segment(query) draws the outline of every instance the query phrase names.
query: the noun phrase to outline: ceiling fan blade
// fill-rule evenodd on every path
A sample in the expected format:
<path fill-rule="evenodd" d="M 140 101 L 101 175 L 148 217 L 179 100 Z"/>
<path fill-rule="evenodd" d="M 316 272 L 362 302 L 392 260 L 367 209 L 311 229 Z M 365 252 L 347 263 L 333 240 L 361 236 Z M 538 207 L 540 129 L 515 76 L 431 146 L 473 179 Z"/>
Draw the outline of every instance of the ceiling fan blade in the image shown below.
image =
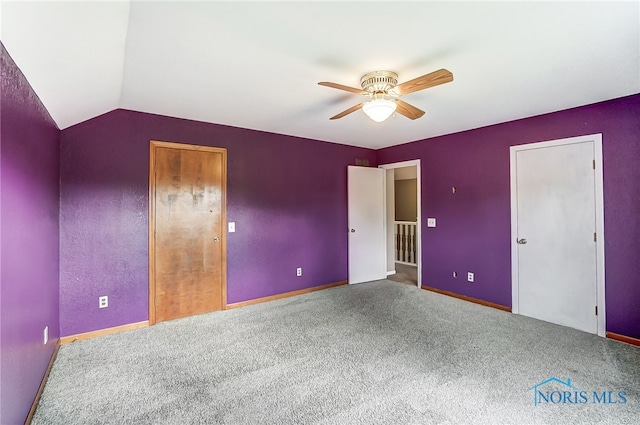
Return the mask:
<path fill-rule="evenodd" d="M 410 119 L 414 120 L 423 116 L 425 112 L 401 100 L 397 99 L 395 101 L 397 105 L 396 112 L 401 114 Z"/>
<path fill-rule="evenodd" d="M 360 109 L 361 109 L 364 104 L 364 102 L 359 104 L 358 104 L 338 114 L 330 118 L 330 120 L 333 120 L 341 118 L 347 115 Z"/>
<path fill-rule="evenodd" d="M 329 87 L 346 91 L 357 94 L 360 94 L 364 95 L 368 93 L 367 92 L 361 89 L 351 87 L 335 83 L 329 82 L 319 82 L 318 84 L 320 85 Z"/>
<path fill-rule="evenodd" d="M 435 86 L 453 81 L 453 74 L 449 71 L 445 69 L 441 69 L 425 75 L 424 75 L 398 85 L 391 90 L 399 95 L 403 95 Z"/>

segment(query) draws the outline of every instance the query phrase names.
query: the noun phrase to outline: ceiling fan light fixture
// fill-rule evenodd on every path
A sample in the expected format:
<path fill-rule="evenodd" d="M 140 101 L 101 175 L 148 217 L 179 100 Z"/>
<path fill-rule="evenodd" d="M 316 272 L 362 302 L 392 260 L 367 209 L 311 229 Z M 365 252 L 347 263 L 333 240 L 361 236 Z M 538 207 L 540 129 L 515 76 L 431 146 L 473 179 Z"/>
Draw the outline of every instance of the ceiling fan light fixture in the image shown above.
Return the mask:
<path fill-rule="evenodd" d="M 340 119 L 362 108 L 368 117 L 377 122 L 384 121 L 396 112 L 412 120 L 422 117 L 425 112 L 398 98 L 404 95 L 453 81 L 453 74 L 444 68 L 405 82 L 398 85 L 397 73 L 390 71 L 376 71 L 365 74 L 361 79 L 361 89 L 330 82 L 319 82 L 318 84 L 356 94 L 370 96 L 370 101 L 360 103 L 349 108 L 330 118 L 330 120 Z"/>
<path fill-rule="evenodd" d="M 379 122 L 383 122 L 388 118 L 395 112 L 397 105 L 395 101 L 390 100 L 383 97 L 375 97 L 372 100 L 364 104 L 362 108 L 365 114 L 374 121 Z"/>

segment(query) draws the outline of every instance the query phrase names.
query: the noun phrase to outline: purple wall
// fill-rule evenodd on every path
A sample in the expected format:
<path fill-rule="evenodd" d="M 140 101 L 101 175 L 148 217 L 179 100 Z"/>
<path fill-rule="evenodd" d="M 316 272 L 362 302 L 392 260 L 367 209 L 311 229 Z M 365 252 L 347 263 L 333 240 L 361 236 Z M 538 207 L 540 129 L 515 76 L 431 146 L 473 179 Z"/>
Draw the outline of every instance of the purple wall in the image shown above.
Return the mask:
<path fill-rule="evenodd" d="M 392 147 L 378 151 L 378 163 L 382 164 L 420 158 L 422 174 L 421 184 L 423 232 L 422 243 L 423 284 L 507 306 L 511 305 L 509 146 L 597 133 L 603 133 L 604 206 L 605 212 L 605 254 L 607 330 L 640 339 L 640 214 L 640 94 L 615 100 Z M 476 283 L 470 286 L 464 278 L 452 278 L 453 269 L 463 273 L 474 270 Z M 437 228 L 426 228 L 426 217 L 437 217 Z M 459 192 L 452 194 L 451 186 L 456 186 Z"/>
<path fill-rule="evenodd" d="M 65 336 L 144 320 L 148 320 L 148 200 L 149 140 L 157 140 L 228 148 L 228 220 L 236 222 L 236 233 L 228 234 L 228 302 L 232 303 L 335 282 L 347 279 L 346 167 L 358 158 L 367 158 L 375 166 L 376 151 L 298 138 L 124 110 L 117 110 L 62 131 L 61 135 L 60 290 L 60 312 L 61 334 Z M 98 309 L 100 295 L 109 295 L 109 308 Z M 303 267 L 303 277 L 295 277 L 295 267 Z"/>
<path fill-rule="evenodd" d="M 58 283 L 59 239 L 59 130 L 34 92 L 3 46 L 0 45 L 1 74 L 0 199 L 0 389 L 0 424 L 22 424 L 28 413 L 59 337 Z M 46 346 L 43 342 L 44 326 L 49 326 L 49 341 Z"/>
<path fill-rule="evenodd" d="M 347 279 L 346 167 L 358 157 L 370 160 L 372 165 L 421 158 L 423 218 L 438 217 L 438 227 L 423 232 L 423 284 L 505 305 L 511 305 L 510 275 L 509 146 L 594 133 L 603 133 L 605 208 L 607 330 L 640 339 L 640 179 L 640 95 L 402 145 L 377 151 L 123 110 L 112 112 L 60 132 L 31 87 L 0 43 L 2 81 L 0 112 L 0 423 L 23 423 L 60 335 L 69 335 L 148 319 L 148 197 L 149 143 L 151 139 L 228 148 L 228 220 L 236 222 L 238 232 L 228 235 L 228 303 L 237 302 Z M 477 284 L 471 285 L 451 277 L 451 271 L 475 270 Z M 100 310 L 96 305 L 99 295 L 110 295 L 110 307 Z M 43 327 L 49 326 L 49 344 L 42 344 Z M 304 267 L 304 276 L 295 278 L 295 267 Z M 451 185 L 459 190 L 452 196 Z"/>

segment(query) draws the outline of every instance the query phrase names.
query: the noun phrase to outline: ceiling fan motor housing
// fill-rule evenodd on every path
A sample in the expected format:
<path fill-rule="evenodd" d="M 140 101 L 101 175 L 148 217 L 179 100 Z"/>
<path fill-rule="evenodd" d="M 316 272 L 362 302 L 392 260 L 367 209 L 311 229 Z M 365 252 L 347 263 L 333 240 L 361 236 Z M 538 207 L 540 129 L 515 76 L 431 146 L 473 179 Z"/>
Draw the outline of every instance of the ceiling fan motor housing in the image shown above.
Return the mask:
<path fill-rule="evenodd" d="M 365 74 L 361 79 L 361 88 L 371 94 L 382 93 L 386 94 L 397 85 L 398 76 L 395 72 L 387 71 L 376 71 Z"/>

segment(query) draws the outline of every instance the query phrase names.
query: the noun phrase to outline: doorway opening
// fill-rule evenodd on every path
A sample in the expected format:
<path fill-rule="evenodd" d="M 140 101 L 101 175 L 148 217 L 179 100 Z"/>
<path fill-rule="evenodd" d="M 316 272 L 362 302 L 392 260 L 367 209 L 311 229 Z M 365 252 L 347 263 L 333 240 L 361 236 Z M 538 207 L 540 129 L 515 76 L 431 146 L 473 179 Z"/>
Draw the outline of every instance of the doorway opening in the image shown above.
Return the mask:
<path fill-rule="evenodd" d="M 381 165 L 380 167 L 386 171 L 385 204 L 387 271 L 387 278 L 394 281 L 421 287 L 421 227 L 420 223 L 421 211 L 420 180 L 420 159 Z"/>

